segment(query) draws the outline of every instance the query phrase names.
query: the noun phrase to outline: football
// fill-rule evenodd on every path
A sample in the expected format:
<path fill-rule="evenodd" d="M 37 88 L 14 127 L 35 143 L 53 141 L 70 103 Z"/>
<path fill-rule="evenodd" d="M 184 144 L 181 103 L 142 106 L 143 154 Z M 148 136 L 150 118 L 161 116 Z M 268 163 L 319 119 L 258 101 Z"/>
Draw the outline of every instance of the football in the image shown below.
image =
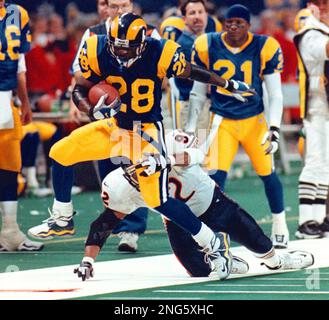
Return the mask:
<path fill-rule="evenodd" d="M 88 93 L 88 98 L 92 106 L 95 106 L 99 100 L 103 95 L 107 94 L 108 96 L 105 102 L 108 106 L 109 105 L 117 98 L 121 98 L 117 89 L 111 85 L 106 83 L 99 83 L 90 88 L 89 92 Z"/>

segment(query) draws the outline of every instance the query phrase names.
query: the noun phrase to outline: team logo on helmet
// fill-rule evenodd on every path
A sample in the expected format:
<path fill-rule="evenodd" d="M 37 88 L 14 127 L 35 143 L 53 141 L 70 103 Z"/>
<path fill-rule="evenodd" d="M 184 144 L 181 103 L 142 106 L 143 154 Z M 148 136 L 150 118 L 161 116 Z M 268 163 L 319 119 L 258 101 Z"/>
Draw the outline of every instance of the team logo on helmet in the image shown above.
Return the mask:
<path fill-rule="evenodd" d="M 110 26 L 108 37 L 108 41 L 110 53 L 115 57 L 120 64 L 126 67 L 130 67 L 136 60 L 140 58 L 145 48 L 146 44 L 145 40 L 146 38 L 146 34 L 147 26 L 144 20 L 139 16 L 135 14 L 131 13 L 127 13 L 115 18 L 112 22 Z"/>

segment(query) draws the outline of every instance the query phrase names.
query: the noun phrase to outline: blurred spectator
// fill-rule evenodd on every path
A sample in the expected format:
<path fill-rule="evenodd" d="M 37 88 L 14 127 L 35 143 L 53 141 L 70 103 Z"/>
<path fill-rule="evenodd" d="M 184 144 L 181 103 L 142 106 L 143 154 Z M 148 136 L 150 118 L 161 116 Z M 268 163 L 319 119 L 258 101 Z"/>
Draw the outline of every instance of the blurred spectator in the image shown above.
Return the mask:
<path fill-rule="evenodd" d="M 76 44 L 74 40 L 69 38 L 65 29 L 63 18 L 57 14 L 52 14 L 48 20 L 44 17 L 40 16 L 36 16 L 32 23 L 32 32 L 33 46 L 31 51 L 26 55 L 27 73 L 27 82 L 28 88 L 33 100 L 37 99 L 46 93 L 50 104 L 52 98 L 56 98 L 56 93 L 58 96 L 58 91 L 65 92 L 70 84 L 70 80 L 69 70 L 76 51 Z"/>
<path fill-rule="evenodd" d="M 281 47 L 283 54 L 285 63 L 283 71 L 281 77 L 283 82 L 296 82 L 297 62 L 297 57 L 296 50 L 294 44 L 292 40 L 290 31 L 293 30 L 294 14 L 291 19 L 286 15 L 289 15 L 289 11 L 285 11 L 284 18 L 283 27 L 280 27 L 280 22 L 276 14 L 273 10 L 267 9 L 260 14 L 260 29 L 256 32 L 259 34 L 263 34 L 274 37 L 279 43 Z"/>

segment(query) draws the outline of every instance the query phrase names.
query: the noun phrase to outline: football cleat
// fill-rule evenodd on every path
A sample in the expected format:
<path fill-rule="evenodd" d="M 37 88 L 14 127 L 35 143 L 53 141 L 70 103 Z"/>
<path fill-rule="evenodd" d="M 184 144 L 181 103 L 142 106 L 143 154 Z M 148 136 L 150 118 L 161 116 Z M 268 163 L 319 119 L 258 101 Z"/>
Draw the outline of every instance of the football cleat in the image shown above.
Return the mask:
<path fill-rule="evenodd" d="M 289 234 L 272 234 L 271 237 L 272 242 L 275 249 L 286 249 L 288 246 L 289 238 Z"/>
<path fill-rule="evenodd" d="M 119 251 L 127 252 L 131 252 L 135 253 L 137 251 L 138 247 L 138 246 L 137 242 L 139 237 L 138 233 L 124 232 L 120 232 L 118 235 L 118 237 L 122 239 L 121 240 L 119 243 L 118 248 Z"/>
<path fill-rule="evenodd" d="M 329 237 L 329 219 L 327 216 L 322 223 L 321 225 L 320 223 L 320 229 L 322 232 L 324 237 Z"/>
<path fill-rule="evenodd" d="M 24 241 L 18 246 L 17 251 L 40 251 L 44 248 L 44 244 L 39 242 L 32 241 L 27 238 L 26 237 L 25 241 Z"/>
<path fill-rule="evenodd" d="M 214 234 L 214 235 L 210 242 L 208 246 L 205 247 L 202 251 L 205 255 L 205 262 L 209 264 L 213 271 L 215 271 L 218 275 L 220 280 L 224 280 L 228 277 L 232 270 L 233 258 L 232 254 L 229 249 L 230 247 L 230 239 L 228 234 L 221 232 Z"/>
<path fill-rule="evenodd" d="M 42 243 L 29 240 L 24 234 L 20 232 L 20 233 L 23 237 L 23 241 L 17 245 L 12 244 L 5 241 L 4 243 L 0 243 L 0 252 L 5 252 L 24 251 L 40 251 L 44 248 L 44 244 Z"/>
<path fill-rule="evenodd" d="M 57 236 L 57 237 L 72 236 L 75 234 L 74 222 L 72 218 L 68 221 L 66 226 L 60 226 L 56 223 L 54 219 L 50 217 L 50 218 L 47 219 L 43 221 L 43 223 L 37 226 L 33 227 L 28 230 L 28 235 L 34 238 L 39 239 L 48 240 L 52 239 Z"/>
<path fill-rule="evenodd" d="M 233 255 L 232 266 L 231 274 L 246 274 L 249 270 L 249 265 L 246 261 L 239 257 Z"/>
<path fill-rule="evenodd" d="M 298 227 L 297 231 L 296 231 L 295 235 L 297 239 L 311 239 L 322 238 L 323 236 L 323 232 L 322 232 L 320 224 L 314 220 L 308 220 Z"/>

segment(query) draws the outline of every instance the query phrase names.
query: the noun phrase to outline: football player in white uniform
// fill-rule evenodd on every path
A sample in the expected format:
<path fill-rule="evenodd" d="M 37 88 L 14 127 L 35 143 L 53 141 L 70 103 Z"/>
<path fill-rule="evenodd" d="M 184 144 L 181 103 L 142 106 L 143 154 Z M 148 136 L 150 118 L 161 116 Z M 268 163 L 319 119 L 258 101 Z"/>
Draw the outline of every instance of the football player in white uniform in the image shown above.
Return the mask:
<path fill-rule="evenodd" d="M 169 176 L 169 192 L 170 196 L 185 202 L 196 216 L 216 232 L 227 232 L 233 240 L 238 242 L 254 252 L 256 256 L 260 258 L 263 264 L 270 269 L 290 269 L 305 268 L 312 265 L 315 261 L 311 253 L 300 251 L 276 254 L 270 239 L 266 236 L 253 218 L 235 202 L 229 198 L 218 188 L 213 180 L 204 172 L 200 166 L 203 162 L 204 156 L 201 150 L 196 147 L 197 141 L 196 137 L 178 130 L 174 130 L 166 135 L 166 139 L 171 169 Z M 134 166 L 120 168 L 112 172 L 104 179 L 102 187 L 102 198 L 106 207 L 106 211 L 92 223 L 86 244 L 85 255 L 79 267 L 74 270 L 83 281 L 93 276 L 93 263 L 113 228 L 112 221 L 121 219 L 138 208 L 146 206 L 140 194 Z M 206 256 L 188 232 L 185 231 L 169 220 L 164 218 L 166 228 L 173 251 L 179 260 L 191 276 L 208 276 L 213 269 Z M 248 264 L 239 258 L 234 258 L 232 273 L 244 273 L 248 271 Z M 154 172 L 153 166 L 157 166 L 157 159 L 151 155 L 146 155 L 139 165 Z"/>
<path fill-rule="evenodd" d="M 299 226 L 295 237 L 302 239 L 323 237 L 323 233 L 329 232 L 329 219 L 325 218 L 326 214 L 326 200 L 328 192 L 329 178 L 329 91 L 328 83 L 329 71 L 329 0 L 313 0 L 308 2 L 308 9 L 312 14 L 297 15 L 298 21 L 304 21 L 303 26 L 294 39 L 298 53 L 299 63 L 300 102 L 301 114 L 303 121 L 306 136 L 305 165 L 299 177 Z"/>

